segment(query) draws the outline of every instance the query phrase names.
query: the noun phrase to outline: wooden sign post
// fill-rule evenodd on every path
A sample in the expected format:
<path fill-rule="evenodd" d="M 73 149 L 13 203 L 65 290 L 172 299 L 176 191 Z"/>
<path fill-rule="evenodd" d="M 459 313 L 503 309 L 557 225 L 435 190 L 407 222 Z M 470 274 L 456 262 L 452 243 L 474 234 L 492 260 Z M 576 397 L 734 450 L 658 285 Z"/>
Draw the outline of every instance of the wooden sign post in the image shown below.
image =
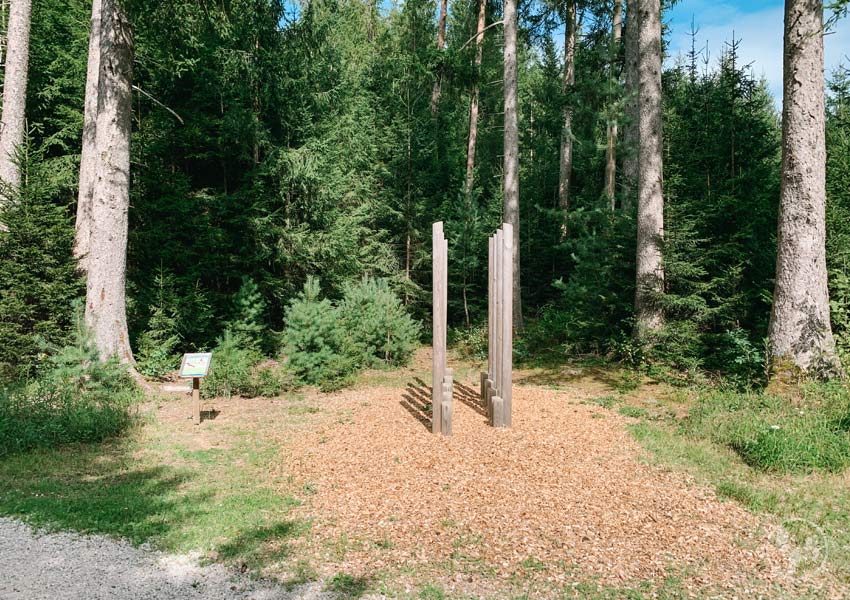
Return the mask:
<path fill-rule="evenodd" d="M 495 427 L 510 427 L 512 423 L 512 346 L 513 324 L 512 318 L 513 302 L 513 239 L 512 226 L 506 223 L 489 239 L 488 256 L 488 371 L 481 374 L 481 398 L 486 407 L 491 425 Z"/>
<path fill-rule="evenodd" d="M 199 425 L 201 421 L 200 379 L 208 374 L 211 362 L 212 353 L 193 353 L 189 354 L 184 354 L 179 374 L 180 378 L 192 378 L 193 418 L 194 425 Z"/>
<path fill-rule="evenodd" d="M 442 221 L 432 224 L 432 284 L 433 296 L 432 300 L 433 320 L 432 386 L 432 432 L 451 436 L 452 428 L 453 401 L 452 397 L 453 377 L 452 371 L 446 367 L 447 309 L 447 244 L 444 234 Z"/>

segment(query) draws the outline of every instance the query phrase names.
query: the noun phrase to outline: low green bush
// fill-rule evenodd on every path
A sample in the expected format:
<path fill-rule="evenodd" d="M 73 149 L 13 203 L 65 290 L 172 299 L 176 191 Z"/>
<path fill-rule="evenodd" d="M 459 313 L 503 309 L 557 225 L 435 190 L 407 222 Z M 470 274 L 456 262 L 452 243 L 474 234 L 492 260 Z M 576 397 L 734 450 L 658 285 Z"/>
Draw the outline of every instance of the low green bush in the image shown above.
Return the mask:
<path fill-rule="evenodd" d="M 297 386 L 297 381 L 295 376 L 288 367 L 274 364 L 262 364 L 254 368 L 250 384 L 251 390 L 251 395 L 258 397 L 274 397 L 280 395 L 281 393 L 294 390 Z"/>
<path fill-rule="evenodd" d="M 286 327 L 283 333 L 283 351 L 286 357 L 288 366 L 302 383 L 319 386 L 326 389 L 339 388 L 356 370 L 359 364 L 355 357 L 358 352 L 347 337 L 341 321 L 339 309 L 328 300 L 322 298 L 318 279 L 309 276 L 302 291 L 290 304 L 286 311 Z"/>
<path fill-rule="evenodd" d="M 138 369 L 141 374 L 152 379 L 162 379 L 177 368 L 180 360 L 176 350 L 181 340 L 176 333 L 176 319 L 174 315 L 168 314 L 163 306 L 160 305 L 152 308 L 150 321 L 147 329 L 138 337 L 136 356 Z"/>
<path fill-rule="evenodd" d="M 35 379 L 0 389 L 0 456 L 39 447 L 51 447 L 69 443 L 98 442 L 121 433 L 132 423 L 132 407 L 143 396 L 128 373 L 126 366 L 113 359 L 101 362 L 92 344 L 83 338 L 77 345 L 62 348 L 47 360 L 42 370 Z"/>
<path fill-rule="evenodd" d="M 461 327 L 453 328 L 448 331 L 448 342 L 458 353 L 462 357 L 471 360 L 482 361 L 486 361 L 488 356 L 488 328 L 486 323 L 468 327 Z"/>
<path fill-rule="evenodd" d="M 208 375 L 202 381 L 202 390 L 205 396 L 220 396 L 229 397 L 233 395 L 250 395 L 252 370 L 254 365 L 261 359 L 260 355 L 243 336 L 226 329 L 213 351 L 213 356 Z"/>
<path fill-rule="evenodd" d="M 386 280 L 365 277 L 358 284 L 347 286 L 342 303 L 339 307 L 339 316 L 345 333 L 355 354 L 354 359 L 364 366 L 371 367 L 407 364 L 417 346 L 421 329 L 419 323 L 410 317 Z"/>
<path fill-rule="evenodd" d="M 712 391 L 702 396 L 683 425 L 686 433 L 698 435 L 733 449 L 748 464 L 760 470 L 791 473 L 810 472 L 816 470 L 838 472 L 850 466 L 850 394 L 844 385 L 837 384 L 812 384 L 801 389 L 801 398 L 793 400 L 759 393 L 737 393 L 719 390 Z"/>
<path fill-rule="evenodd" d="M 287 365 L 301 383 L 318 386 L 326 390 L 339 388 L 361 368 L 388 365 L 400 365 L 408 362 L 419 342 L 420 324 L 411 318 L 385 280 L 367 278 L 346 288 L 343 300 L 337 305 L 322 297 L 318 280 L 309 276 L 303 290 L 290 304 L 285 313 L 286 326 L 282 334 L 283 350 Z"/>

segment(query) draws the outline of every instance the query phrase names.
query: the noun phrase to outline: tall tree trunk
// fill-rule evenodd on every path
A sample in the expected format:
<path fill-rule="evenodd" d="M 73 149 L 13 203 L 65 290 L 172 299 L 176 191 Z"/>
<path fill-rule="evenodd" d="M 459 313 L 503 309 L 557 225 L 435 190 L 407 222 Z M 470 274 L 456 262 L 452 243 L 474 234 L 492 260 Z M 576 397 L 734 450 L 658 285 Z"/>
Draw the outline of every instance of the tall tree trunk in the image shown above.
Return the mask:
<path fill-rule="evenodd" d="M 606 132 L 607 141 L 606 154 L 605 189 L 609 200 L 611 212 L 615 211 L 616 205 L 616 145 L 618 134 L 618 121 L 613 107 L 609 107 L 610 112 Z M 613 9 L 611 54 L 609 67 L 610 71 L 609 75 L 612 85 L 616 83 L 616 64 L 619 53 L 620 43 L 622 35 L 622 0 L 615 0 Z"/>
<path fill-rule="evenodd" d="M 445 45 L 445 41 L 448 0 L 441 0 L 438 26 L 437 47 L 438 53 L 442 53 Z M 432 114 L 436 115 L 438 111 L 439 103 L 441 95 L 441 88 L 443 72 L 442 57 L 438 58 L 441 61 L 437 69 L 434 85 L 432 91 L 431 101 L 430 105 Z"/>
<path fill-rule="evenodd" d="M 637 238 L 636 267 L 637 272 L 635 304 L 636 318 L 636 334 L 639 338 L 648 332 L 657 331 L 663 324 L 662 309 L 657 297 L 663 293 L 664 277 L 661 246 L 663 241 L 662 146 L 661 61 L 662 62 L 660 0 L 638 0 L 639 15 L 639 131 L 640 135 L 639 156 Z"/>
<path fill-rule="evenodd" d="M 31 0 L 11 0 L 9 7 L 9 21 L 7 33 L 7 48 L 3 89 L 2 126 L 0 130 L 0 181 L 3 187 L 0 193 L 6 199 L 13 198 L 20 188 L 21 176 L 18 153 L 24 139 L 26 98 L 27 92 L 29 48 L 31 12 Z"/>
<path fill-rule="evenodd" d="M 562 240 L 566 238 L 568 231 L 568 225 L 570 185 L 573 157 L 573 145 L 572 122 L 573 111 L 572 100 L 573 87 L 575 83 L 576 12 L 576 0 L 567 0 L 565 14 L 564 73 L 562 83 L 562 92 L 565 98 L 565 103 L 563 111 L 563 125 L 561 137 L 559 179 L 558 190 L 559 206 L 563 214 L 563 222 L 561 236 Z"/>
<path fill-rule="evenodd" d="M 623 210 L 631 210 L 633 198 L 633 192 L 637 184 L 638 176 L 639 118 L 638 105 L 638 74 L 639 46 L 638 39 L 640 14 L 638 8 L 638 0 L 629 0 L 627 7 L 627 18 L 624 43 L 625 64 L 624 85 L 625 100 L 624 109 L 625 123 L 623 129 L 621 190 L 622 194 L 621 201 Z"/>
<path fill-rule="evenodd" d="M 504 30 L 504 181 L 504 220 L 513 226 L 513 319 L 515 327 L 522 327 L 520 262 L 519 191 L 518 162 L 517 38 L 517 25 L 516 0 L 504 0 L 503 10 Z"/>
<path fill-rule="evenodd" d="M 786 0 L 785 4 L 781 195 L 778 224 L 778 250 L 775 285 L 769 332 L 772 379 L 780 381 L 799 373 L 829 375 L 839 371 L 830 321 L 825 252 L 825 124 L 824 101 L 823 2 L 811 0 Z"/>
<path fill-rule="evenodd" d="M 98 93 L 98 112 L 96 126 L 97 166 L 93 192 L 91 241 L 87 264 L 86 321 L 102 358 L 116 356 L 124 363 L 133 363 L 127 327 L 125 294 L 130 172 L 130 143 L 132 108 L 133 34 L 121 0 L 103 0 L 102 8 L 101 63 Z"/>
<path fill-rule="evenodd" d="M 75 232 L 74 254 L 78 261 L 78 268 L 85 274 L 87 257 L 89 252 L 92 223 L 92 197 L 97 174 L 96 126 L 98 111 L 98 92 L 100 69 L 100 49 L 102 0 L 93 0 L 92 9 L 84 105 L 84 117 L 79 178 L 79 188 Z"/>
<path fill-rule="evenodd" d="M 479 86 L 480 70 L 483 58 L 483 43 L 486 18 L 486 6 L 487 0 L 479 0 L 479 7 L 476 34 L 476 51 L 475 55 L 473 81 L 470 104 L 470 118 L 468 142 L 465 185 L 464 189 L 467 196 L 472 192 L 474 181 L 475 158 L 478 129 L 479 101 Z"/>

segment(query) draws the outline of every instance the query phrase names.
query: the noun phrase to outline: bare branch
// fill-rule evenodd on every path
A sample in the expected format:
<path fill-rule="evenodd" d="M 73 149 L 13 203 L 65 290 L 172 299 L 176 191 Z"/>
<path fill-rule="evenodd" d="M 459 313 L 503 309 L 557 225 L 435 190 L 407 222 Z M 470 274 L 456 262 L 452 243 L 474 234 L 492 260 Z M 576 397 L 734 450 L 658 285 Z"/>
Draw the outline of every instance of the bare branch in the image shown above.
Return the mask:
<path fill-rule="evenodd" d="M 152 95 L 133 84 L 132 89 L 144 95 L 153 102 L 171 114 L 179 121 L 181 125 L 185 124 L 183 119 L 181 118 L 179 114 L 152 96 Z"/>
<path fill-rule="evenodd" d="M 484 33 L 484 32 L 492 27 L 503 24 L 503 21 L 500 20 L 489 25 L 480 31 L 467 40 L 457 51 L 463 50 L 466 46 Z"/>

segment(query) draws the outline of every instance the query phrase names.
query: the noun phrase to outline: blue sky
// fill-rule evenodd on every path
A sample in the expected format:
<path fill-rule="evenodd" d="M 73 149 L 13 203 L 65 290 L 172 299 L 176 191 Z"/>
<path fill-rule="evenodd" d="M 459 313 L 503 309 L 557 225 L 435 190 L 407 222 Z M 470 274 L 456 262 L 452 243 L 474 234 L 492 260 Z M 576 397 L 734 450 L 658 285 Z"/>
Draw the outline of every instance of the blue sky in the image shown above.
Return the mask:
<path fill-rule="evenodd" d="M 691 43 L 689 35 L 692 17 L 698 30 L 697 47 L 707 45 L 713 62 L 720 55 L 725 41 L 731 40 L 733 35 L 741 41 L 739 48 L 742 64 L 751 63 L 756 77 L 765 77 L 779 107 L 781 103 L 782 74 L 783 0 L 752 0 L 737 2 L 725 0 L 682 0 L 665 14 L 665 21 L 669 25 L 670 61 L 674 61 L 677 55 L 688 53 Z M 825 39 L 825 63 L 827 76 L 843 61 L 844 66 L 850 67 L 850 17 L 839 22 Z"/>

